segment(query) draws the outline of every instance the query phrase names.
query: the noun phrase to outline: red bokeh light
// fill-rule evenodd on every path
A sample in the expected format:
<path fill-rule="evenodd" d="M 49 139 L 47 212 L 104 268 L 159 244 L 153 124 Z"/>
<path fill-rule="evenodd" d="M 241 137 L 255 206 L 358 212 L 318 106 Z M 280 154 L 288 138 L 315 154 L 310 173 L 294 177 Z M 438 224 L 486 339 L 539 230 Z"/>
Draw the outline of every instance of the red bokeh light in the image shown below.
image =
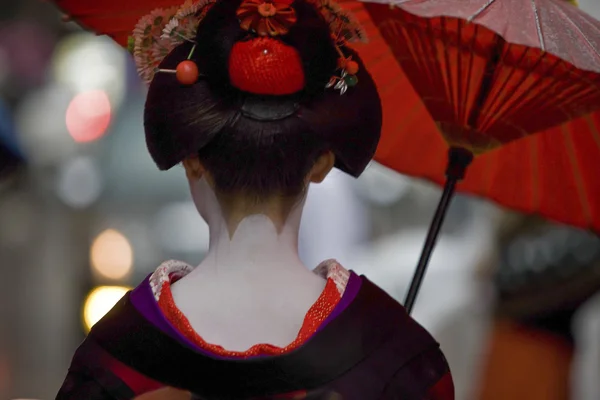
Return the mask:
<path fill-rule="evenodd" d="M 103 136 L 106 132 L 111 120 L 111 106 L 110 101 L 107 95 L 104 91 L 98 90 L 79 94 L 72 99 L 68 107 L 66 114 L 66 123 L 69 133 L 74 140 L 81 143 L 94 141 Z"/>

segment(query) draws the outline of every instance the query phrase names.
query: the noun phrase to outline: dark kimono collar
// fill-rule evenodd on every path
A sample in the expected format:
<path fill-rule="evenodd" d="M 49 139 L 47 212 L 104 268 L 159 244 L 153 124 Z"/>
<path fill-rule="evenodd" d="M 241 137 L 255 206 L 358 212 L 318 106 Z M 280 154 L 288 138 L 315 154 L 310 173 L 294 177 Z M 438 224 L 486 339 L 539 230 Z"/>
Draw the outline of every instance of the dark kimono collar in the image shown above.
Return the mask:
<path fill-rule="evenodd" d="M 159 330 L 140 314 L 132 304 L 128 293 L 92 330 L 88 339 L 94 341 L 115 358 L 145 375 L 166 385 L 186 389 L 204 399 L 240 399 L 266 396 L 318 388 L 331 382 L 341 376 L 402 332 L 402 336 L 406 343 L 401 353 L 393 355 L 399 366 L 435 343 L 432 338 L 423 341 L 423 329 L 410 318 L 401 305 L 365 278 L 361 276 L 362 284 L 353 302 L 338 316 L 317 333 L 305 344 L 293 352 L 279 356 L 248 359 L 224 360 L 198 352 Z"/>

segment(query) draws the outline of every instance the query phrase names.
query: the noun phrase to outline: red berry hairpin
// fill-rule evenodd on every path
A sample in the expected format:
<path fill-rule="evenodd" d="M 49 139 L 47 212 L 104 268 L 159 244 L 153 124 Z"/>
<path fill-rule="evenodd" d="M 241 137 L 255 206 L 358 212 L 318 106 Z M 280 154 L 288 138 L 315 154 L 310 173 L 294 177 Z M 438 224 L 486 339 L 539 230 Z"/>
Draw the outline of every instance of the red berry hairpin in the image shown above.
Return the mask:
<path fill-rule="evenodd" d="M 198 67 L 195 62 L 191 60 L 191 59 L 196 48 L 196 45 L 194 45 L 191 50 L 189 54 L 187 59 L 179 63 L 175 70 L 165 69 L 158 69 L 157 72 L 170 73 L 175 74 L 177 79 L 181 84 L 186 85 L 192 85 L 196 83 L 200 75 Z"/>

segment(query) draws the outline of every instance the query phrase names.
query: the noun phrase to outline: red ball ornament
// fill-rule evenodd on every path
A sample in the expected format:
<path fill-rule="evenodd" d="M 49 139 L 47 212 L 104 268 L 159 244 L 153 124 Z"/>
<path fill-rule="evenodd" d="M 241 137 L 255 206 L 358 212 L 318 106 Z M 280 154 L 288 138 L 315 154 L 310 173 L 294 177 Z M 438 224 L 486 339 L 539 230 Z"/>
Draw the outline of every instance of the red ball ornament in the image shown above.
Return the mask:
<path fill-rule="evenodd" d="M 197 66 L 194 62 L 190 60 L 180 62 L 176 69 L 176 77 L 179 82 L 184 85 L 191 85 L 195 84 L 198 80 L 199 76 L 199 71 Z"/>
<path fill-rule="evenodd" d="M 354 61 L 348 61 L 345 66 L 345 68 L 348 74 L 351 75 L 355 75 L 358 73 L 359 67 L 358 63 Z"/>

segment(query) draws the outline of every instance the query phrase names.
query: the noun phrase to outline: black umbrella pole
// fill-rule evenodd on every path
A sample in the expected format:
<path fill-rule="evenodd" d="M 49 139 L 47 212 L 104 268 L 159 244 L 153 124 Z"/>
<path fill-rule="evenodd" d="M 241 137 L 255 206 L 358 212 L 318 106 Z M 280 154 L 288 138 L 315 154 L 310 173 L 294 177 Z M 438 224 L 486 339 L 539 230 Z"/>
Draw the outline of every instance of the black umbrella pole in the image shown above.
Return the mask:
<path fill-rule="evenodd" d="M 428 264 L 435 246 L 449 206 L 455 192 L 456 184 L 463 179 L 467 168 L 473 159 L 473 154 L 465 149 L 452 147 L 449 152 L 448 166 L 446 172 L 446 182 L 444 186 L 443 192 L 429 229 L 415 272 L 405 299 L 404 306 L 409 314 L 411 313 L 427 269 Z"/>

